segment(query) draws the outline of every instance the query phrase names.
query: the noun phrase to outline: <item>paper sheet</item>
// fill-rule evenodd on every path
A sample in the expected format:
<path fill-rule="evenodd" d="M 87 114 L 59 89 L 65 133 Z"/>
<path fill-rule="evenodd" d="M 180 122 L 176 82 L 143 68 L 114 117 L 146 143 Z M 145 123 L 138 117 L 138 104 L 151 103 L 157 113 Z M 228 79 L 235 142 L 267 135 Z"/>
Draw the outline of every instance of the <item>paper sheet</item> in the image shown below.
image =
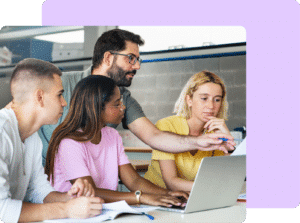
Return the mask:
<path fill-rule="evenodd" d="M 245 139 L 242 141 L 231 155 L 231 156 L 242 155 L 246 155 L 246 136 Z"/>
<path fill-rule="evenodd" d="M 240 194 L 238 198 L 239 199 L 245 199 L 246 201 L 246 194 Z"/>

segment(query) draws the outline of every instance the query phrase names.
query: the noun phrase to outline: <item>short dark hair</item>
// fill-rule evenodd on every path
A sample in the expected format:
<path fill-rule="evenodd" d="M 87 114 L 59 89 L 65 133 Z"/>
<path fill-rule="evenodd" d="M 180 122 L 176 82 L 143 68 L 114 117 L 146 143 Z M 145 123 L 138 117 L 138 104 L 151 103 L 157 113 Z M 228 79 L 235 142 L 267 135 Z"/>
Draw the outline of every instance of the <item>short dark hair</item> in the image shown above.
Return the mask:
<path fill-rule="evenodd" d="M 93 60 L 93 64 L 92 69 L 94 69 L 98 67 L 102 62 L 103 58 L 105 52 L 110 51 L 120 51 L 124 50 L 126 46 L 125 41 L 130 41 L 139 45 L 140 46 L 144 45 L 144 40 L 138 35 L 128 31 L 120 29 L 114 29 L 103 33 L 98 39 L 95 45 L 94 49 Z"/>
<path fill-rule="evenodd" d="M 60 76 L 62 75 L 62 73 L 60 69 L 53 64 L 52 63 L 37 59 L 32 58 L 28 58 L 19 62 L 14 69 L 11 78 L 10 83 L 17 79 L 25 73 L 31 73 L 29 74 L 33 76 L 31 77 L 40 78 L 44 78 L 53 79 L 53 75 L 56 74 Z"/>

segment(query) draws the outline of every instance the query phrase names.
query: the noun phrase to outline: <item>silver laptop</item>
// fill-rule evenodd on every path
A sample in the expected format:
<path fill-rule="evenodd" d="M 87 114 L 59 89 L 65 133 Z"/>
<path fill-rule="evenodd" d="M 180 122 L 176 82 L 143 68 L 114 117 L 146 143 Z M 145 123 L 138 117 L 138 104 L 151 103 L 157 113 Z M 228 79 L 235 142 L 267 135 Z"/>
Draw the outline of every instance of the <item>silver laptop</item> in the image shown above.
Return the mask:
<path fill-rule="evenodd" d="M 231 206 L 235 204 L 242 188 L 246 175 L 246 155 L 240 155 L 236 156 L 229 156 L 207 157 L 203 158 L 198 170 L 187 204 L 184 208 L 177 207 L 175 206 L 170 208 L 160 207 L 159 210 L 174 211 L 184 213 L 188 213 Z"/>

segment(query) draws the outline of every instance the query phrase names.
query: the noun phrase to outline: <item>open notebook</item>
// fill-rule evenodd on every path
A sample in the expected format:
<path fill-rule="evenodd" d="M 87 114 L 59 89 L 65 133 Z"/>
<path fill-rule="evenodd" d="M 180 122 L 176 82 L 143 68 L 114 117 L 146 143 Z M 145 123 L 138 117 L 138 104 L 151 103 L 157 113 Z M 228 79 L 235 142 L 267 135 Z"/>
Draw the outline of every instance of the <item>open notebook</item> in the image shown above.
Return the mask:
<path fill-rule="evenodd" d="M 118 216 L 122 214 L 136 214 L 145 215 L 145 218 L 149 217 L 152 221 L 153 220 L 151 215 L 150 217 L 147 213 L 154 210 L 158 208 L 159 207 L 149 207 L 130 206 L 125 202 L 127 201 L 118 201 L 120 202 L 107 203 L 103 204 L 103 209 L 101 214 L 95 217 L 84 219 L 63 219 L 47 220 L 43 222 L 50 222 L 48 223 L 57 222 L 77 222 L 79 223 L 100 222 L 108 220 L 112 220 L 116 218 Z"/>

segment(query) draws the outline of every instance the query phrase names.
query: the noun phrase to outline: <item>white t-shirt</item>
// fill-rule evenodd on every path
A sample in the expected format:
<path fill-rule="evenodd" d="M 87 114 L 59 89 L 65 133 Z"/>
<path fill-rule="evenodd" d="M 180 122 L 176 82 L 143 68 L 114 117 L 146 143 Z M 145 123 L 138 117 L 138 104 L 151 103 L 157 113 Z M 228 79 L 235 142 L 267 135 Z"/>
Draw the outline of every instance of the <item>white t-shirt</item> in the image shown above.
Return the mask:
<path fill-rule="evenodd" d="M 17 120 L 14 111 L 10 109 L 1 109 L 0 112 L 0 219 L 4 222 L 18 222 L 20 215 L 23 201 L 34 203 L 43 203 L 44 198 L 51 192 L 54 191 L 47 179 L 47 175 L 45 175 L 42 165 L 42 159 L 41 155 L 42 147 L 42 143 L 37 133 L 35 133 L 26 139 L 24 143 L 21 140 L 19 133 Z"/>

